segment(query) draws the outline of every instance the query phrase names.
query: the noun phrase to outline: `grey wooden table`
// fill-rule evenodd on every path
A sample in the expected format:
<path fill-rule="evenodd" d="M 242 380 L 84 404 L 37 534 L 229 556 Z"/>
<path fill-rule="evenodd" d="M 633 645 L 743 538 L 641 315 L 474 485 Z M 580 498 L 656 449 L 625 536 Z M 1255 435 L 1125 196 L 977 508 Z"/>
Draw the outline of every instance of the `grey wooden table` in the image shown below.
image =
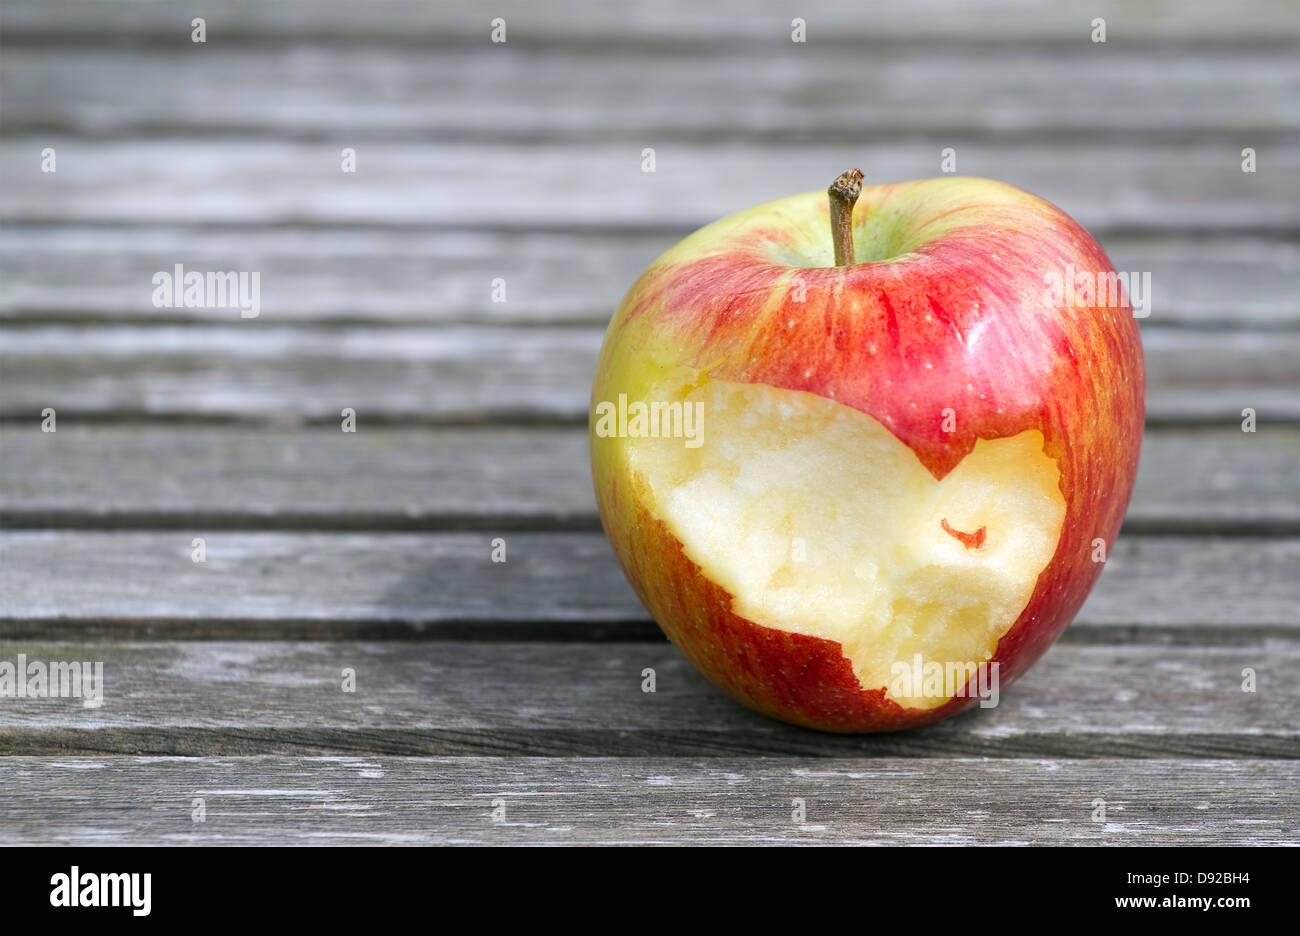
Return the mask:
<path fill-rule="evenodd" d="M 1297 8 L 1293 0 L 1134 2 L 692 3 L 466 2 L 5 0 L 0 179 L 0 658 L 103 662 L 104 699 L 0 699 L 0 842 L 7 843 L 1292 843 L 1300 842 L 1300 394 Z M 1149 420 L 1137 493 L 1103 577 L 1073 627 L 998 706 L 908 734 L 828 737 L 768 721 L 715 692 L 660 636 L 620 574 L 598 526 L 586 461 L 587 388 L 605 321 L 638 271 L 693 227 L 768 198 L 819 187 L 849 164 L 882 181 L 937 175 L 943 148 L 954 148 L 960 173 L 1003 178 L 1057 202 L 1094 232 L 1120 269 L 1153 272 L 1154 310 L 1141 325 L 1149 369 Z M 180 264 L 191 270 L 259 271 L 262 313 L 153 305 L 151 276 Z M 657 693 L 641 692 L 643 668 L 657 670 Z M 807 42 L 791 42 L 793 18 L 806 21 Z M 355 409 L 357 432 L 340 431 L 343 409 Z M 505 20 L 506 43 L 491 42 L 493 17 Z M 1242 409 L 1256 411 L 1257 432 L 1242 432 Z"/>

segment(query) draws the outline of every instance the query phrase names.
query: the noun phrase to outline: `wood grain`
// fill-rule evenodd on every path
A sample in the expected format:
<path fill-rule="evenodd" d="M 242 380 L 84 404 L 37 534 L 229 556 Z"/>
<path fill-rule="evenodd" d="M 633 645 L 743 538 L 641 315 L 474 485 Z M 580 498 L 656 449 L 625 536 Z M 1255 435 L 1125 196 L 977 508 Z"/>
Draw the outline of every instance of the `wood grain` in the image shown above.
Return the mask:
<path fill-rule="evenodd" d="M 126 424 L 84 425 L 64 416 L 56 433 L 42 433 L 34 421 L 0 427 L 4 458 L 0 465 L 0 526 L 27 528 L 312 529 L 322 530 L 599 530 L 589 470 L 587 431 L 583 426 L 369 427 L 347 434 L 336 428 Z M 1300 428 L 1264 422 L 1251 434 L 1238 427 L 1151 429 L 1144 438 L 1136 489 L 1125 522 L 1126 533 L 1300 533 Z"/>
<path fill-rule="evenodd" d="M 485 327 L 304 329 L 258 318 L 238 324 L 202 326 L 40 327 L 8 331 L 0 348 L 0 365 L 7 377 L 0 389 L 0 418 L 36 420 L 46 406 L 70 417 L 195 417 L 226 420 L 341 423 L 343 408 L 355 409 L 360 424 L 547 420 L 586 424 L 591 380 L 603 332 L 597 329 L 544 327 L 513 329 Z M 1300 419 L 1300 333 L 1147 328 L 1142 333 L 1147 373 L 1147 414 L 1149 422 L 1216 422 L 1221 426 L 1241 424 L 1243 408 L 1253 408 L 1263 421 Z"/>
<path fill-rule="evenodd" d="M 611 235 L 557 232 L 331 230 L 297 228 L 226 231 L 221 229 L 119 226 L 105 228 L 56 225 L 0 229 L 0 320 L 18 323 L 216 323 L 230 320 L 227 309 L 154 308 L 152 275 L 181 263 L 190 271 L 260 271 L 264 314 L 279 323 L 387 324 L 605 324 L 640 272 L 689 230 Z M 1155 303 L 1148 324 L 1272 328 L 1293 326 L 1300 316 L 1295 284 L 1300 276 L 1300 244 L 1290 240 L 1244 236 L 1185 236 L 1175 233 L 1158 237 L 1108 236 L 1102 243 L 1117 270 L 1150 272 Z M 505 301 L 493 301 L 493 279 L 505 280 Z"/>
<path fill-rule="evenodd" d="M 695 228 L 760 202 L 825 187 L 828 167 L 863 166 L 871 183 L 938 175 L 942 148 L 934 142 L 881 141 L 865 126 L 858 141 L 832 145 L 675 142 L 671 140 L 520 145 L 483 143 L 388 141 L 356 146 L 357 172 L 342 172 L 340 143 L 233 139 L 90 140 L 53 134 L 0 139 L 0 173 L 12 183 L 0 190 L 0 217 L 11 223 L 124 223 L 158 225 L 335 225 L 615 231 Z M 1241 145 L 1234 141 L 1123 143 L 956 141 L 959 174 L 1003 179 L 1057 204 L 1096 235 L 1119 229 L 1142 232 L 1207 231 L 1271 232 L 1294 236 L 1300 225 L 1300 206 L 1295 199 L 1300 153 L 1294 135 L 1256 147 L 1260 172 L 1241 172 Z M 58 173 L 42 173 L 40 153 L 49 146 L 59 154 Z M 655 173 L 642 172 L 643 147 L 656 149 Z"/>
<path fill-rule="evenodd" d="M 307 330 L 249 318 L 243 326 L 42 328 L 10 332 L 0 350 L 0 366 L 8 377 L 0 392 L 0 416 L 35 415 L 48 405 L 71 414 L 272 419 L 289 424 L 311 418 L 341 424 L 343 408 L 355 409 L 359 426 L 397 420 L 418 422 L 532 420 L 585 421 L 595 360 L 602 336 L 596 329 L 539 328 L 520 330 L 483 328 Z"/>
<path fill-rule="evenodd" d="M 1300 689 L 1293 676 L 1300 659 L 1296 644 L 1272 641 L 1231 646 L 1057 645 L 1012 687 L 1002 687 L 996 707 L 977 708 L 926 728 L 885 735 L 832 735 L 786 725 L 744 708 L 711 685 L 668 642 L 260 642 L 66 643 L 0 641 L 0 660 L 103 662 L 103 698 L 6 698 L 0 733 L 0 755 L 104 753 L 174 755 L 347 753 L 352 754 L 546 756 L 705 756 L 752 755 L 956 757 L 1300 757 Z M 1242 692 L 1246 669 L 1256 673 L 1257 692 Z M 641 691 L 647 667 L 655 672 L 656 692 Z M 355 673 L 356 692 L 342 691 L 346 669 Z"/>
<path fill-rule="evenodd" d="M 660 634 L 630 589 L 602 534 L 521 533 L 345 534 L 213 531 L 197 525 L 172 532 L 0 531 L 0 634 L 10 639 L 229 638 L 392 638 L 582 640 L 657 639 Z M 1112 550 L 1102 577 L 1064 639 L 1071 642 L 1234 643 L 1295 636 L 1300 623 L 1300 538 L 1139 537 L 1124 535 Z M 205 539 L 206 563 L 193 562 L 193 539 Z M 504 540 L 506 562 L 492 562 L 494 539 Z"/>
<path fill-rule="evenodd" d="M 1248 137 L 1256 146 L 1298 126 L 1292 103 L 1300 93 L 1300 73 L 1291 50 L 1206 50 L 1192 56 L 1154 55 L 1147 48 L 1094 46 L 1081 31 L 1080 40 L 1069 49 L 958 47 L 939 57 L 921 57 L 905 46 L 888 47 L 865 57 L 859 47 L 822 48 L 774 41 L 755 51 L 719 55 L 718 50 L 572 50 L 506 47 L 491 55 L 469 43 L 431 57 L 426 49 L 308 44 L 264 47 L 214 41 L 207 48 L 177 43 L 127 56 L 115 49 L 14 49 L 0 63 L 5 90 L 7 134 L 162 135 L 249 135 L 355 142 L 377 139 L 478 139 L 524 143 L 555 140 L 649 140 L 860 141 L 865 126 L 879 139 L 925 134 L 949 144 L 980 137 L 1042 141 L 1054 136 L 1220 138 L 1229 143 Z M 852 99 L 853 121 L 845 123 L 844 100 Z"/>
<path fill-rule="evenodd" d="M 1055 44 L 1071 46 L 1090 42 L 1092 18 L 1104 17 L 1108 24 L 1107 44 L 1151 43 L 1161 48 L 1235 45 L 1274 46 L 1293 41 L 1300 29 L 1289 0 L 1240 0 L 1230 6 L 1186 0 L 1140 4 L 1127 0 L 1063 0 L 1050 4 L 1028 4 L 1014 0 L 988 0 L 975 4 L 954 0 L 915 0 L 904 6 L 879 5 L 868 16 L 835 0 L 805 0 L 795 12 L 778 0 L 718 0 L 707 5 L 684 0 L 664 0 L 638 9 L 630 21 L 626 9 L 574 0 L 555 0 L 540 8 L 530 0 L 498 0 L 487 10 L 473 0 L 444 0 L 436 5 L 416 0 L 384 0 L 359 7 L 349 0 L 318 0 L 306 7 L 298 0 L 264 0 L 255 4 L 226 0 L 164 6 L 145 0 L 66 0 L 53 7 L 39 0 L 10 0 L 5 9 L 6 41 L 105 43 L 109 41 L 188 42 L 190 17 L 204 14 L 210 22 L 210 41 L 259 42 L 317 39 L 354 43 L 376 41 L 437 47 L 473 43 L 489 50 L 490 20 L 499 16 L 507 21 L 509 46 L 618 47 L 679 48 L 687 42 L 710 49 L 737 43 L 788 44 L 793 15 L 806 19 L 810 44 L 860 46 L 872 50 L 902 42 L 954 44 Z"/>
<path fill-rule="evenodd" d="M 8 844 L 214 845 L 793 844 L 926 845 L 1296 845 L 1300 823 L 1288 791 L 1300 783 L 1300 765 L 1294 761 L 873 759 L 764 760 L 729 757 L 704 759 L 301 757 L 138 758 L 102 757 L 7 757 L 5 783 L 0 786 L 0 838 Z M 1098 798 L 1106 802 L 1105 822 L 1093 822 Z M 194 822 L 196 800 L 202 800 L 203 822 Z"/>

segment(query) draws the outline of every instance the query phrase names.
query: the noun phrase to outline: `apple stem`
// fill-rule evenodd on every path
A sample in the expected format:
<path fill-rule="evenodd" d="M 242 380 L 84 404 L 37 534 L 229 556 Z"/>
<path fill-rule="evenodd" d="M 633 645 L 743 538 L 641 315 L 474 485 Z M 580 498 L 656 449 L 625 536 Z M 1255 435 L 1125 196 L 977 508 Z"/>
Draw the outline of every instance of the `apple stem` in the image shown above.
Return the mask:
<path fill-rule="evenodd" d="M 854 253 L 852 237 L 852 217 L 854 206 L 860 195 L 864 173 L 859 169 L 855 168 L 842 173 L 829 188 L 830 214 L 836 267 L 854 264 Z"/>

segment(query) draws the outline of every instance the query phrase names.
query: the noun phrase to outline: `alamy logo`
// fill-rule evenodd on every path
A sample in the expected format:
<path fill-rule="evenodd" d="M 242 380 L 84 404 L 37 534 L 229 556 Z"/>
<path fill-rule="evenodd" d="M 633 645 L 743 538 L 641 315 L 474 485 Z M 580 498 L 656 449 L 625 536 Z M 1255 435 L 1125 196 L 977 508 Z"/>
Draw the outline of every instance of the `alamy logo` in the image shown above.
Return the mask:
<path fill-rule="evenodd" d="M 996 707 L 999 699 L 999 662 L 925 662 L 918 652 L 911 661 L 898 661 L 891 665 L 891 674 L 895 677 L 890 684 L 890 693 L 897 698 L 931 698 L 978 697 L 982 708 Z"/>
<path fill-rule="evenodd" d="M 130 907 L 134 916 L 141 917 L 150 915 L 151 909 L 151 873 L 82 873 L 78 866 L 72 866 L 69 874 L 57 873 L 50 878 L 51 885 L 50 904 L 54 907 L 77 908 Z"/>
<path fill-rule="evenodd" d="M 0 661 L 0 698 L 79 698 L 103 702 L 103 662 L 28 661 L 26 654 L 17 654 L 16 662 Z"/>
<path fill-rule="evenodd" d="M 601 401 L 595 408 L 596 421 L 594 431 L 599 438 L 682 438 L 686 448 L 697 448 L 702 445 L 704 402 L 628 401 L 627 394 L 619 394 L 617 404 L 610 401 Z"/>
<path fill-rule="evenodd" d="M 1043 275 L 1045 301 L 1050 307 L 1113 308 L 1131 307 L 1134 318 L 1147 318 L 1151 310 L 1151 273 L 1076 270 L 1073 264 L 1067 263 L 1062 271 L 1050 271 Z"/>
<path fill-rule="evenodd" d="M 260 313 L 260 272 L 185 272 L 183 264 L 176 264 L 173 271 L 160 271 L 154 274 L 151 281 L 155 287 L 152 296 L 153 305 L 157 308 L 238 308 L 243 318 L 256 318 Z"/>

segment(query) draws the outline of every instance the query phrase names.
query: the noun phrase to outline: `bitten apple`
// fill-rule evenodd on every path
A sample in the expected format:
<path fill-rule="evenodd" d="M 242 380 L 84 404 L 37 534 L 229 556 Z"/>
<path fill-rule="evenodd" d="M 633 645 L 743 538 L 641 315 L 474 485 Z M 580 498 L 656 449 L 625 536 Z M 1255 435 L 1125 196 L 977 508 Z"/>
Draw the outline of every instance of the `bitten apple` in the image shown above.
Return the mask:
<path fill-rule="evenodd" d="M 830 188 L 765 204 L 701 228 L 658 259 L 635 283 L 608 327 L 592 389 L 591 458 L 603 526 L 633 587 L 668 637 L 707 677 L 739 700 L 775 718 L 830 731 L 881 731 L 931 723 L 979 702 L 974 668 L 984 663 L 1004 689 L 1048 648 L 1079 610 L 1119 529 L 1135 479 L 1144 415 L 1143 357 L 1136 322 L 1124 297 L 1083 307 L 1054 300 L 1050 283 L 1073 270 L 1103 279 L 1114 268 L 1094 239 L 1059 208 L 1012 186 L 984 179 L 951 177 L 861 188 L 856 169 Z M 936 681 L 908 671 L 920 664 L 949 674 Z"/>

